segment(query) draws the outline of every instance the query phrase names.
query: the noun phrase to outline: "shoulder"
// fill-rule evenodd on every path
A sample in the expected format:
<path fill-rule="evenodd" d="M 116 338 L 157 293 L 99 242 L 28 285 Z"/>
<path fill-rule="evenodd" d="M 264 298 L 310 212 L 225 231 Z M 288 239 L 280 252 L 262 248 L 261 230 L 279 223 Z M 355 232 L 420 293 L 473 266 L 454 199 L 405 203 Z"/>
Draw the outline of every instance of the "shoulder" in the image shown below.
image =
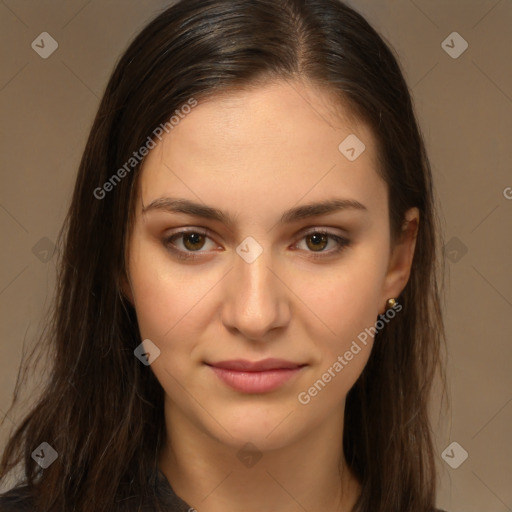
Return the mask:
<path fill-rule="evenodd" d="M 33 512 L 33 506 L 31 490 L 29 486 L 25 485 L 8 490 L 0 495 L 0 512 Z"/>
<path fill-rule="evenodd" d="M 33 494 L 32 488 L 28 485 L 21 484 L 13 488 L 0 494 L 0 512 L 35 512 Z M 159 472 L 157 480 L 156 495 L 158 500 L 167 510 L 175 512 L 189 512 L 193 509 L 175 494 L 164 474 Z M 130 512 L 138 510 L 142 510 L 148 512 L 153 512 L 155 509 L 152 502 L 144 501 L 142 504 L 139 496 L 131 496 L 124 498 L 116 504 L 116 511 Z"/>
<path fill-rule="evenodd" d="M 1 494 L 0 495 L 0 512 L 34 512 L 31 490 L 28 485 L 16 487 Z M 167 504 L 172 506 L 172 510 L 185 510 L 189 511 L 190 507 L 182 500 L 176 496 L 164 475 L 159 472 L 158 487 L 159 493 L 162 498 L 166 498 Z M 448 512 L 443 509 L 434 509 L 433 512 Z"/>

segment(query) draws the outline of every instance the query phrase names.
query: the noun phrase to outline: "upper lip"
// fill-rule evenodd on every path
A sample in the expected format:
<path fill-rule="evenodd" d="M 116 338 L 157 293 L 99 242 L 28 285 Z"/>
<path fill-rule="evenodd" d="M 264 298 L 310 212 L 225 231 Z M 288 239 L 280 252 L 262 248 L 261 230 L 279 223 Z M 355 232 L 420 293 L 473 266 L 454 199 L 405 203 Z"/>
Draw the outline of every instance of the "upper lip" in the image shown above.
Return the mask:
<path fill-rule="evenodd" d="M 264 371 L 280 369 L 292 369 L 304 366 L 304 364 L 296 363 L 280 359 L 272 358 L 262 360 L 253 362 L 241 359 L 222 361 L 211 363 L 206 363 L 211 366 L 224 369 L 239 371 Z"/>

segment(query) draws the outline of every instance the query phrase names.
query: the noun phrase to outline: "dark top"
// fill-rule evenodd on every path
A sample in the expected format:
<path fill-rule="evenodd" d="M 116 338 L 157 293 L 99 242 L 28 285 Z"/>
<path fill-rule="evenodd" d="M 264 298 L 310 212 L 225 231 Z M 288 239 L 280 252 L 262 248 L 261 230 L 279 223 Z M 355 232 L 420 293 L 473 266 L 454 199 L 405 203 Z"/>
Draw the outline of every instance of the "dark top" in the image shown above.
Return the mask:
<path fill-rule="evenodd" d="M 156 493 L 164 509 L 168 512 L 196 512 L 194 508 L 190 507 L 186 502 L 176 495 L 164 474 L 158 468 L 157 476 Z M 29 486 L 23 486 L 14 488 L 0 495 L 0 512 L 34 512 L 30 495 Z M 131 506 L 128 499 L 123 508 L 128 512 L 135 509 L 135 505 Z M 436 509 L 432 512 L 447 512 L 440 509 Z"/>
<path fill-rule="evenodd" d="M 194 512 L 194 509 L 179 497 L 174 492 L 166 477 L 160 469 L 158 469 L 156 483 L 156 494 L 163 508 L 167 512 Z M 23 485 L 12 489 L 0 495 L 0 512 L 34 512 L 32 497 L 28 485 Z M 124 511 L 129 512 L 136 509 L 135 500 L 127 499 L 120 508 Z M 143 509 L 149 512 L 151 509 L 147 506 Z"/>

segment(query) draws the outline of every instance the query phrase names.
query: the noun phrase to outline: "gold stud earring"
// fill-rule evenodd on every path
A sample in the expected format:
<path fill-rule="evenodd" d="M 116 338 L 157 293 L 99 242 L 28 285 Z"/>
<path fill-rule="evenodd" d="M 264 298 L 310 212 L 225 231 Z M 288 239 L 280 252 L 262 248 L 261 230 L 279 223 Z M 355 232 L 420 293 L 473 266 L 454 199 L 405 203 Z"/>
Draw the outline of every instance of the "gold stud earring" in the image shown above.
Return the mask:
<path fill-rule="evenodd" d="M 387 300 L 386 305 L 386 310 L 389 309 L 393 308 L 397 303 L 395 299 L 393 298 L 391 298 Z"/>

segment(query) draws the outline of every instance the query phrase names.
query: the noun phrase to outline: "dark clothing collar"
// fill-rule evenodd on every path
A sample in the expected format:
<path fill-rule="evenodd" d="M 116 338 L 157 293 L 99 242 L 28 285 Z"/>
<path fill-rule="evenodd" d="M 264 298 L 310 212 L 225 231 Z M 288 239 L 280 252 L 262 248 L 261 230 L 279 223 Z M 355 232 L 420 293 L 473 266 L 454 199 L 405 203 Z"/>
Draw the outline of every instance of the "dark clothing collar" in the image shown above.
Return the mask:
<path fill-rule="evenodd" d="M 194 509 L 178 496 L 176 495 L 164 473 L 159 469 L 157 469 L 156 482 L 156 493 L 163 506 L 170 512 L 194 512 Z"/>

